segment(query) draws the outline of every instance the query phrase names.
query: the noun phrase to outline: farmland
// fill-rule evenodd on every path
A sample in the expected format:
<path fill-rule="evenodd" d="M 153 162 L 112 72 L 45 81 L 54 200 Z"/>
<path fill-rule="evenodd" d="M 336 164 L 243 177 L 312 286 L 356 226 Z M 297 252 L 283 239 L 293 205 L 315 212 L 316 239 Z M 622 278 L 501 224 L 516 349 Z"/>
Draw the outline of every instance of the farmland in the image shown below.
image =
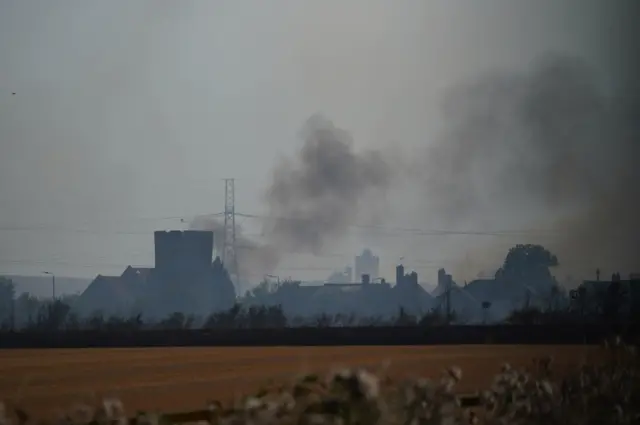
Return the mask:
<path fill-rule="evenodd" d="M 88 349 L 10 350 L 0 351 L 0 398 L 38 415 L 49 415 L 58 408 L 70 407 L 74 402 L 92 402 L 103 397 L 116 396 L 123 401 L 128 411 L 145 410 L 179 411 L 201 409 L 210 398 L 227 401 L 272 382 L 285 383 L 303 373 L 324 372 L 343 366 L 361 366 L 376 368 L 388 362 L 388 374 L 395 378 L 423 376 L 437 378 L 445 367 L 459 365 L 464 373 L 459 386 L 461 391 L 470 392 L 486 387 L 504 362 L 523 367 L 530 365 L 533 357 L 554 356 L 556 370 L 560 371 L 578 364 L 583 358 L 594 356 L 595 348 L 583 346 L 507 346 L 473 345 L 469 346 L 375 347 L 294 347 L 192 348 Z"/>

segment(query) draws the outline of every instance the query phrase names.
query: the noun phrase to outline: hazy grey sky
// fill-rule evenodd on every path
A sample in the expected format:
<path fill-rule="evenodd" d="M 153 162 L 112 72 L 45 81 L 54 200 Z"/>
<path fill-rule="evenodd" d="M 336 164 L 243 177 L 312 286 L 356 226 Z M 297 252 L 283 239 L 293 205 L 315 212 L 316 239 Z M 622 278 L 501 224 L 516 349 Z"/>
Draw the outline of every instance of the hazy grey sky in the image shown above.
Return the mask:
<path fill-rule="evenodd" d="M 293 154 L 299 145 L 298 132 L 308 116 L 319 111 L 352 134 L 357 147 L 380 147 L 392 141 L 403 148 L 426 145 L 436 126 L 440 90 L 493 68 L 525 69 L 538 56 L 551 50 L 581 56 L 591 63 L 611 86 L 631 75 L 629 30 L 634 20 L 630 1 L 592 0 L 443 0 L 213 1 L 133 1 L 0 0 L 0 273 L 37 273 L 43 270 L 74 276 L 119 273 L 126 264 L 152 264 L 152 229 L 184 227 L 177 218 L 223 210 L 223 177 L 236 177 L 236 210 L 252 214 L 263 210 L 262 192 L 278 157 Z M 307 272 L 286 270 L 287 265 L 327 267 L 349 262 L 351 254 L 365 242 L 384 255 L 385 274 L 404 251 L 398 238 L 361 239 L 356 235 L 330 249 L 349 257 L 284 263 L 280 274 L 307 277 L 324 277 L 329 271 Z M 406 242 L 423 248 L 414 260 L 430 267 L 417 270 L 433 281 L 438 263 L 446 266 L 447 255 L 424 240 Z M 260 227 L 248 220 L 244 224 L 255 233 Z M 400 218 L 390 218 L 389 224 L 398 225 Z"/>

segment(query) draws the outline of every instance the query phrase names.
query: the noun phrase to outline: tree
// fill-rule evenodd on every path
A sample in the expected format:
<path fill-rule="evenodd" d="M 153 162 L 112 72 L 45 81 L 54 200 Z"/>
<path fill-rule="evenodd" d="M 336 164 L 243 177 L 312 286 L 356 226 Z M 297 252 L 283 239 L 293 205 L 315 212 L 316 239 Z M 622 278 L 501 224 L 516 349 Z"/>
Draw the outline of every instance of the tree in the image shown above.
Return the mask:
<path fill-rule="evenodd" d="M 12 328 L 15 316 L 15 287 L 13 283 L 10 279 L 4 277 L 0 277 L 0 326 Z"/>
<path fill-rule="evenodd" d="M 70 306 L 59 299 L 55 301 L 42 305 L 38 312 L 37 322 L 35 323 L 35 327 L 40 330 L 55 331 L 62 330 L 70 310 Z"/>
<path fill-rule="evenodd" d="M 157 324 L 160 329 L 188 329 L 192 328 L 195 318 L 192 316 L 184 314 L 180 312 L 174 312 L 164 319 Z"/>
<path fill-rule="evenodd" d="M 408 313 L 404 308 L 405 307 L 400 307 L 397 315 L 394 322 L 394 326 L 415 326 L 418 321 L 416 317 Z"/>
<path fill-rule="evenodd" d="M 508 281 L 517 282 L 537 288 L 549 288 L 553 286 L 555 281 L 549 269 L 559 265 L 557 257 L 541 245 L 525 244 L 527 245 L 517 245 L 509 250 L 502 267 L 496 273 L 496 279 L 503 279 Z"/>
<path fill-rule="evenodd" d="M 16 327 L 32 327 L 37 317 L 37 314 L 43 302 L 36 297 L 26 292 L 19 295 L 15 301 Z"/>

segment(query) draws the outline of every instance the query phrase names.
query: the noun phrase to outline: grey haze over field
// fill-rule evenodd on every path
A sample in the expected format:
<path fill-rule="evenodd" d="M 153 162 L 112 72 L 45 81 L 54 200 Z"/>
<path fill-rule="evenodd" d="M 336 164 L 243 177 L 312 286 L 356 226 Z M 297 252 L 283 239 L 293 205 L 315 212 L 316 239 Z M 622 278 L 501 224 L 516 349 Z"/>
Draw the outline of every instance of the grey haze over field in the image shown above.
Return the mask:
<path fill-rule="evenodd" d="M 496 172 L 514 164 L 500 148 L 491 155 L 444 155 L 446 161 L 435 162 L 427 153 L 442 152 L 442 133 L 459 142 L 461 135 L 447 133 L 468 99 L 495 101 L 495 92 L 472 91 L 473 85 L 503 75 L 535 82 L 535 69 L 549 53 L 575 59 L 591 73 L 597 100 L 625 93 L 624 103 L 638 108 L 636 75 L 640 75 L 633 33 L 639 6 L 634 0 L 374 1 L 109 1 L 0 1 L 0 274 L 37 274 L 45 270 L 70 277 L 120 273 L 127 264 L 153 264 L 153 229 L 185 228 L 192 217 L 223 210 L 225 177 L 235 177 L 237 211 L 265 215 L 289 205 L 306 208 L 288 198 L 275 206 L 265 198 L 275 180 L 286 181 L 283 156 L 296 163 L 303 145 L 301 131 L 310 117 L 321 114 L 337 128 L 348 132 L 354 152 L 381 151 L 396 167 L 406 167 L 406 157 L 424 158 L 424 166 L 439 170 L 438 196 L 420 191 L 416 182 L 392 179 L 378 198 L 349 199 L 348 210 L 336 211 L 340 224 L 322 244 L 319 255 L 285 253 L 272 273 L 308 279 L 327 277 L 331 268 L 344 266 L 366 244 L 382 257 L 382 274 L 392 277 L 392 267 L 400 256 L 427 281 L 434 281 L 437 267 L 451 268 L 456 279 L 470 278 L 482 270 L 494 269 L 512 244 L 531 241 L 529 237 L 455 236 L 419 235 L 415 232 L 375 231 L 349 226 L 356 223 L 398 228 L 495 230 L 551 227 L 579 232 L 593 226 L 580 209 L 579 220 L 566 219 L 578 204 L 546 205 L 553 197 L 523 194 L 510 206 L 504 191 L 496 195 L 492 178 L 507 178 Z M 622 146 L 607 140 L 594 140 L 588 154 L 615 150 L 614 154 L 577 164 L 605 168 L 637 151 L 637 134 L 630 126 L 621 137 L 636 142 Z M 262 221 L 240 218 L 245 236 L 258 242 L 273 243 Z M 634 266 L 633 258 L 603 258 L 603 273 Z M 574 242 L 542 235 L 535 241 L 570 252 Z M 571 257 L 566 272 L 593 274 L 594 265 Z M 558 173 L 559 197 L 582 181 Z M 598 234 L 582 239 L 615 252 L 616 246 Z M 451 221 L 450 207 L 465 204 L 478 208 Z M 524 138 L 522 127 L 501 126 L 499 136 Z M 507 92 L 501 107 L 536 99 Z M 631 172 L 611 177 L 617 187 L 638 175 Z M 484 209 L 486 199 L 498 199 L 499 210 Z M 624 193 L 637 208 L 637 188 Z M 592 199 L 591 192 L 577 190 L 579 202 Z M 617 233 L 614 238 L 632 240 L 637 227 L 629 227 L 630 238 Z M 487 184 L 464 185 L 481 175 Z M 278 234 L 292 242 L 291 228 Z M 586 173 L 600 182 L 605 173 Z M 432 179 L 432 173 L 420 169 L 418 175 Z M 624 219 L 636 223 L 628 207 Z M 558 91 L 547 87 L 548 97 Z M 500 116 L 496 103 L 490 109 Z"/>

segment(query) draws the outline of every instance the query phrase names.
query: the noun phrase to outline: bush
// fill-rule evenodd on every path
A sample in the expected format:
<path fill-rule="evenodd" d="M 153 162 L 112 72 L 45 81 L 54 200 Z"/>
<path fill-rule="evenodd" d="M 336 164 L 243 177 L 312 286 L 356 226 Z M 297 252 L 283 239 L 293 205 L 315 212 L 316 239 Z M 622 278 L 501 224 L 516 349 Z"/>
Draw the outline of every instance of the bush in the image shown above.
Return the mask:
<path fill-rule="evenodd" d="M 215 402 L 209 403 L 207 424 L 253 424 L 257 425 L 286 424 L 318 425 L 325 424 L 388 424 L 417 425 L 444 424 L 543 424 L 547 425 L 598 424 L 640 424 L 640 380 L 638 356 L 635 348 L 616 340 L 605 346 L 602 361 L 583 365 L 560 376 L 554 376 L 551 358 L 535 360 L 529 371 L 516 370 L 505 364 L 491 386 L 478 397 L 478 408 L 467 409 L 454 390 L 463 373 L 457 366 L 446 370 L 439 381 L 419 379 L 408 382 L 394 382 L 382 373 L 378 374 L 359 369 L 338 371 L 323 378 L 316 375 L 303 376 L 291 385 L 262 389 L 230 406 Z M 127 418 L 121 403 L 116 400 L 106 400 L 96 408 L 81 406 L 56 422 L 62 424 L 127 424 Z M 27 423 L 27 414 L 18 410 L 8 412 L 0 403 L 0 425 Z M 135 421 L 139 424 L 152 424 L 169 423 L 171 418 L 158 415 L 139 414 Z"/>

